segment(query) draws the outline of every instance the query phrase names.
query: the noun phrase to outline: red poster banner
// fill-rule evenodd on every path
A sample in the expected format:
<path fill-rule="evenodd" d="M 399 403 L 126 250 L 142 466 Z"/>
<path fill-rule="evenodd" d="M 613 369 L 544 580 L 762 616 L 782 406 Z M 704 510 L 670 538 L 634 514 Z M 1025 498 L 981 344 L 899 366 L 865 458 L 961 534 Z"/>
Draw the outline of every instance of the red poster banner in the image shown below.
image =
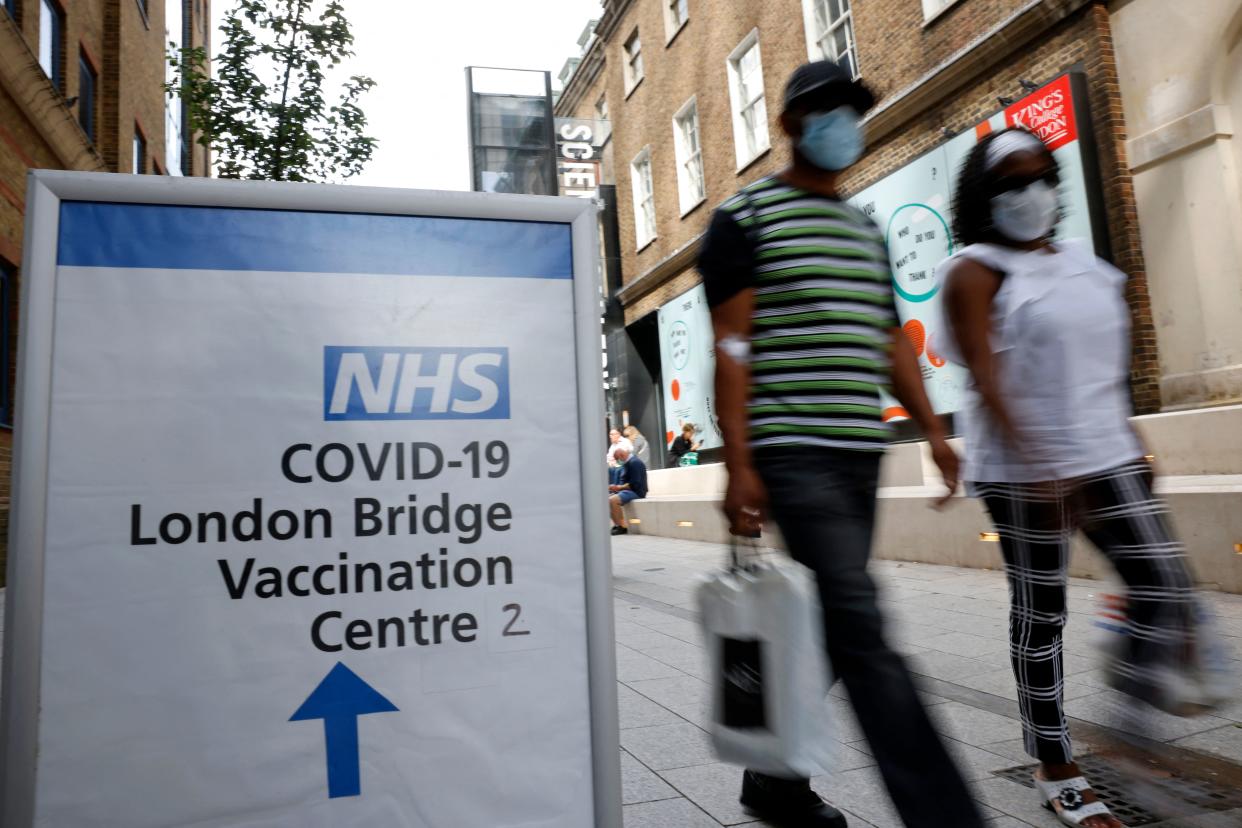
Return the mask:
<path fill-rule="evenodd" d="M 1073 100 L 1069 75 L 1064 75 L 1005 109 L 1005 121 L 1008 126 L 1021 124 L 1037 134 L 1053 151 L 1078 139 L 1077 126 L 1074 115 Z"/>

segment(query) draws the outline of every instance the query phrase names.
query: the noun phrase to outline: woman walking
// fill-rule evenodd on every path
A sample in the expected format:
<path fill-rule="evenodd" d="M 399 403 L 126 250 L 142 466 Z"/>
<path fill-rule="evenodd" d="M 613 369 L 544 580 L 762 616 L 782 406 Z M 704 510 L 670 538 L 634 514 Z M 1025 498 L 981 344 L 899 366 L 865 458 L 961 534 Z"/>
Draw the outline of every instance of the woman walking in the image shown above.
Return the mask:
<path fill-rule="evenodd" d="M 1152 473 L 1145 450 L 1129 422 L 1130 313 L 1124 297 L 1126 275 L 1096 257 L 1087 241 L 1052 241 L 1059 215 L 1057 162 L 1039 138 L 1018 127 L 991 134 L 977 144 L 965 162 L 954 199 L 954 232 L 961 249 L 939 267 L 948 324 L 957 353 L 949 353 L 969 369 L 972 388 L 961 416 L 967 451 L 964 475 L 971 493 L 982 498 L 999 534 L 1011 595 L 1010 646 L 1027 751 L 1042 763 L 1034 776 L 1043 801 L 1065 825 L 1110 828 L 1122 825 L 1096 797 L 1074 762 L 1063 706 L 1062 630 L 1066 619 L 1066 573 L 1071 535 L 1079 529 L 1106 555 L 1128 587 L 1124 642 L 1108 667 L 1115 688 L 1170 712 L 1189 713 L 1208 705 L 1189 679 L 1195 593 L 1182 548 L 1170 532 L 1166 505 L 1152 494 Z"/>

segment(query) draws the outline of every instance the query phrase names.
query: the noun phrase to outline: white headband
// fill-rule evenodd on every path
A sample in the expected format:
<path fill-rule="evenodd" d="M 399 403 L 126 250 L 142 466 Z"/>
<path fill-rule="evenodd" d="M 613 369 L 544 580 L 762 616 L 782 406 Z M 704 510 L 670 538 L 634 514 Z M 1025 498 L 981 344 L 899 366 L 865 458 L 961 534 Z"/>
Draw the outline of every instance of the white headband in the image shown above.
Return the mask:
<path fill-rule="evenodd" d="M 1034 152 L 1047 149 L 1046 145 L 1038 136 L 1022 129 L 1016 129 L 999 134 L 989 145 L 986 152 L 984 167 L 986 171 L 991 171 L 1010 155 L 1019 152 Z"/>

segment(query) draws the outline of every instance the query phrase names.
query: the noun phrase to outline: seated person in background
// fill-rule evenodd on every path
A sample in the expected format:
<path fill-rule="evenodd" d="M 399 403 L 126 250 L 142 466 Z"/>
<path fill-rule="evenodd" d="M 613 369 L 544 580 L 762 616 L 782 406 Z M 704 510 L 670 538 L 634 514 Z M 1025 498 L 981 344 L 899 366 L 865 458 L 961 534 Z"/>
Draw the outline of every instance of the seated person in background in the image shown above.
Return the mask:
<path fill-rule="evenodd" d="M 632 454 L 642 461 L 644 465 L 649 467 L 650 463 L 650 448 L 646 439 L 638 429 L 632 425 L 628 425 L 623 430 L 623 436 L 631 442 L 633 446 Z"/>
<path fill-rule="evenodd" d="M 682 434 L 675 438 L 670 448 L 670 455 L 671 465 L 676 466 L 684 454 L 693 451 L 697 451 L 701 446 L 701 442 L 696 442 L 694 438 L 696 429 L 693 423 L 682 423 Z"/>
<path fill-rule="evenodd" d="M 646 498 L 647 494 L 647 469 L 641 460 L 631 455 L 627 449 L 621 448 L 615 451 L 615 458 L 619 465 L 619 478 L 617 482 L 610 485 L 610 509 L 613 525 L 611 535 L 620 535 L 628 533 L 624 517 L 623 506 L 633 500 Z"/>
<path fill-rule="evenodd" d="M 620 464 L 615 455 L 618 450 L 623 448 L 631 455 L 634 451 L 634 447 L 630 440 L 623 436 L 621 431 L 615 428 L 610 430 L 609 435 L 610 444 L 606 456 L 609 472 L 609 484 L 617 484 L 620 472 Z"/>

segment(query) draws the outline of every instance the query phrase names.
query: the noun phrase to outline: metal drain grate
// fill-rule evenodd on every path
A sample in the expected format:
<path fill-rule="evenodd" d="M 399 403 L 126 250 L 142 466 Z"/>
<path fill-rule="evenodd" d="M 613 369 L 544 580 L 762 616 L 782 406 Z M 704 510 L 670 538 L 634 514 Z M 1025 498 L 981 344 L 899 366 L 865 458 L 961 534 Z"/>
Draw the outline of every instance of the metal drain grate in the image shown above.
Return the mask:
<path fill-rule="evenodd" d="M 1088 755 L 1077 759 L 1078 765 L 1098 796 L 1127 828 L 1138 828 L 1178 817 L 1187 817 L 1242 808 L 1242 790 L 1223 786 L 1209 780 L 1184 775 L 1173 769 L 1165 769 L 1155 777 L 1145 774 L 1140 781 L 1128 776 L 1114 764 L 1099 757 Z M 1032 775 L 1037 766 L 1033 764 L 997 771 L 994 775 L 1034 789 Z"/>

